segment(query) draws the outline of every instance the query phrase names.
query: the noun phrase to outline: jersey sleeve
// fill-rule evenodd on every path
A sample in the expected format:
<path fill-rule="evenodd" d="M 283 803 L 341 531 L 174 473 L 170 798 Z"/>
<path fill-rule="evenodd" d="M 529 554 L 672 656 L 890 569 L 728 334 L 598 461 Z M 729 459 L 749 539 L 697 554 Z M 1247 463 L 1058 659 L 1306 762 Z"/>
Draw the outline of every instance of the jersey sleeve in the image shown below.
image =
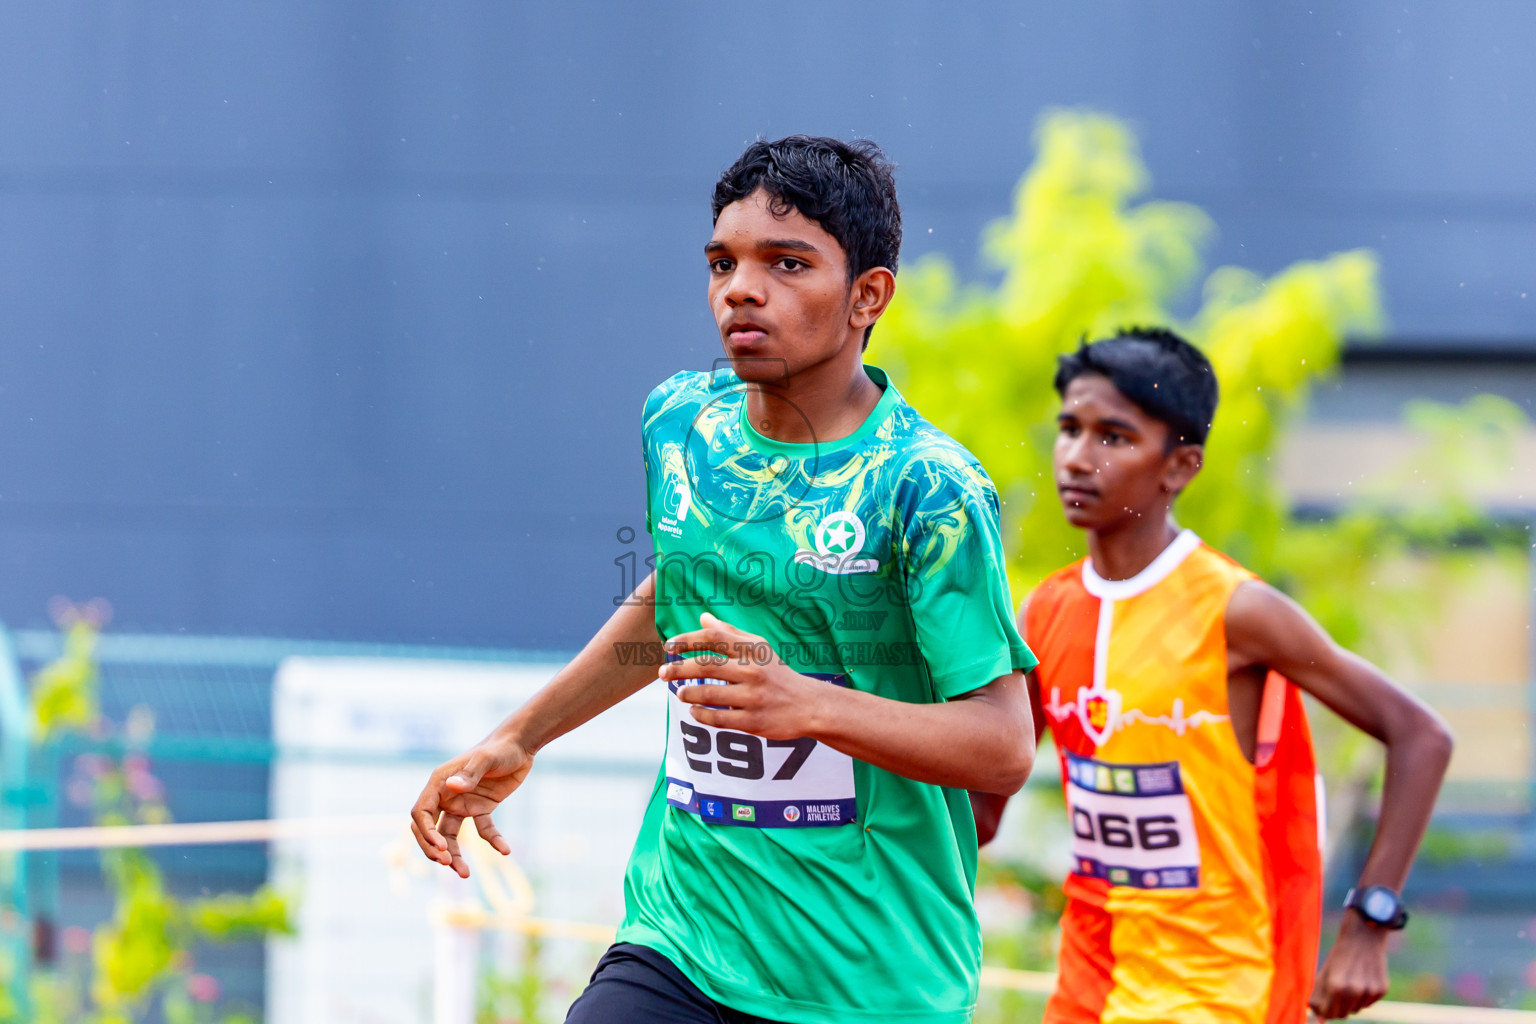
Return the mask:
<path fill-rule="evenodd" d="M 653 533 L 653 506 L 659 468 L 656 464 L 655 440 L 658 428 L 665 412 L 675 395 L 699 374 L 683 370 L 655 387 L 646 398 L 642 411 L 641 433 L 642 455 L 646 478 L 646 533 Z"/>
<path fill-rule="evenodd" d="M 1018 632 L 1004 566 L 999 506 L 995 488 L 980 468 L 944 454 L 939 457 L 915 459 L 904 474 L 901 549 L 907 598 L 920 650 L 939 695 L 947 699 L 977 689 L 1014 670 L 1029 671 L 1038 663 Z"/>
<path fill-rule="evenodd" d="M 645 475 L 645 525 L 647 534 L 653 533 L 653 513 L 652 509 L 654 485 L 651 452 L 650 428 L 660 403 L 664 384 L 652 390 L 643 405 L 641 423 L 641 438 L 642 456 Z"/>

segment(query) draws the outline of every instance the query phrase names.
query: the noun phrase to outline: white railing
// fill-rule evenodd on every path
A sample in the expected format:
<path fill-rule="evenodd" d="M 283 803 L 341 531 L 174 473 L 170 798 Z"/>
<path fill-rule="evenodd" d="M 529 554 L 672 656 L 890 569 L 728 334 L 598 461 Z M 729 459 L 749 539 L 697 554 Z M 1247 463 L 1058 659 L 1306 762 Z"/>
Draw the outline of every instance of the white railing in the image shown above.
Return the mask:
<path fill-rule="evenodd" d="M 495 852 L 469 828 L 461 836 L 461 847 L 479 881 L 479 902 L 438 902 L 431 911 L 435 953 L 434 1024 L 470 1024 L 474 1018 L 475 975 L 479 932 L 507 931 L 529 936 L 569 938 L 601 945 L 612 941 L 616 929 L 610 925 L 542 918 L 534 915 L 535 890 L 515 860 Z M 305 837 L 398 834 L 385 853 L 389 857 L 415 849 L 399 815 L 121 826 L 0 831 L 0 851 L 22 851 L 259 842 Z M 1389 1024 L 1536 1024 L 1536 1011 L 1383 1001 L 1352 1018 Z M 1053 990 L 1055 974 L 984 965 L 980 978 L 981 986 L 1044 995 Z"/>

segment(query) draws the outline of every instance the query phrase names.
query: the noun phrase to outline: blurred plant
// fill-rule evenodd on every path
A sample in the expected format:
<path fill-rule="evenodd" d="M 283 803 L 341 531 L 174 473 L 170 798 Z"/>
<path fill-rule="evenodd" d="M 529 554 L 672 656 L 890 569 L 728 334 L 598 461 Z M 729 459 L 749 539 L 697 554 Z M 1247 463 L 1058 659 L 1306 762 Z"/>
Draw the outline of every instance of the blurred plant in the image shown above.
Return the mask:
<path fill-rule="evenodd" d="M 545 1024 L 548 1019 L 543 1012 L 549 989 L 542 962 L 543 943 L 537 936 L 529 936 L 523 940 L 521 965 L 505 974 L 495 970 L 480 973 L 477 999 L 476 1024 Z"/>
<path fill-rule="evenodd" d="M 901 289 L 875 335 L 878 357 L 916 408 L 970 449 L 988 469 L 1004 502 L 1010 578 L 1019 597 L 1085 551 L 1084 537 L 1065 522 L 1056 499 L 1051 463 L 1058 398 L 1051 386 L 1057 358 L 1085 337 L 1101 337 L 1127 324 L 1172 325 L 1210 355 L 1221 385 L 1221 400 L 1202 473 L 1177 503 L 1179 521 L 1302 602 L 1343 645 L 1378 649 L 1432 611 L 1434 596 L 1403 581 L 1378 580 L 1382 566 L 1496 533 L 1471 497 L 1479 483 L 1508 466 L 1514 435 L 1525 419 L 1513 403 L 1483 395 L 1457 408 L 1415 402 L 1406 423 L 1421 441 L 1409 462 L 1385 468 L 1330 516 L 1302 516 L 1290 503 L 1277 480 L 1279 441 L 1304 407 L 1312 386 L 1336 372 L 1345 336 L 1370 336 L 1383 324 L 1375 256 L 1363 249 L 1296 263 L 1267 279 L 1243 268 L 1221 267 L 1206 277 L 1199 309 L 1186 319 L 1172 312 L 1195 279 L 1214 226 L 1204 211 L 1184 203 L 1136 200 L 1150 182 L 1130 129 L 1114 118 L 1090 112 L 1056 111 L 1043 116 L 1037 130 L 1038 156 L 1017 187 L 1013 214 L 987 227 L 982 256 L 1000 276 L 994 284 L 964 284 L 944 256 L 924 257 L 902 272 Z M 1314 723 L 1333 795 L 1335 838 L 1343 832 L 1369 788 L 1372 743 L 1326 716 Z"/>
<path fill-rule="evenodd" d="M 166 1024 L 255 1024 L 251 1016 L 218 1009 L 222 991 L 216 978 L 196 971 L 192 947 L 201 942 L 222 942 L 292 933 L 287 901 L 270 889 L 182 901 L 167 891 L 160 868 L 141 849 L 105 849 L 101 855 L 104 878 L 115 902 L 112 918 L 90 931 L 76 927 L 64 930 L 62 964 L 55 970 L 37 972 L 31 980 L 32 1013 L 26 1019 L 37 1024 L 129 1024 L 146 1016 L 157 1001 Z M 54 616 L 64 634 L 64 653 L 33 676 L 33 709 L 39 740 L 56 740 L 68 732 L 84 733 L 123 754 L 88 752 L 77 755 L 64 792 L 73 803 L 89 810 L 96 825 L 158 824 L 170 821 L 163 784 L 153 773 L 145 752 L 154 734 L 152 710 L 137 706 L 120 729 L 103 719 L 99 710 L 94 647 L 111 610 L 100 600 L 82 607 L 56 602 Z M 20 1008 L 0 1006 L 0 1021 L 21 1021 Z"/>
<path fill-rule="evenodd" d="M 1517 841 L 1516 837 L 1505 832 L 1450 829 L 1432 823 L 1421 842 L 1417 862 L 1428 865 L 1449 865 L 1473 862 L 1484 865 L 1508 859 Z"/>
<path fill-rule="evenodd" d="M 78 607 L 63 599 L 55 598 L 51 610 L 63 634 L 63 654 L 40 670 L 32 679 L 32 703 L 38 741 L 46 741 L 64 730 L 88 731 L 98 726 L 100 718 L 96 695 L 97 676 L 94 651 L 99 632 L 110 619 L 111 606 L 99 599 Z"/>
<path fill-rule="evenodd" d="M 1039 994 L 993 989 L 982 989 L 978 996 L 977 1009 L 972 1020 L 974 1024 L 1039 1024 L 1043 1019 L 1047 997 Z"/>

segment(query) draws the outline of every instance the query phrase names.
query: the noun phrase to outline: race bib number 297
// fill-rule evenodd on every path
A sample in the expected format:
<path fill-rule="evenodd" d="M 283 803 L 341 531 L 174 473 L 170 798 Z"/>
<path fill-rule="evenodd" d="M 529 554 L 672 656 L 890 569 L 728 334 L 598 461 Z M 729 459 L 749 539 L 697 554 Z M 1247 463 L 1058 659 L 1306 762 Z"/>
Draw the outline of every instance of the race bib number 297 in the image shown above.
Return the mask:
<path fill-rule="evenodd" d="M 857 815 L 852 758 L 810 738 L 771 740 L 742 732 L 708 726 L 692 718 L 690 706 L 677 698 L 679 687 L 717 681 L 695 679 L 669 682 L 669 728 L 666 761 L 666 794 L 669 805 L 696 814 L 709 823 L 764 828 L 833 826 L 851 823 Z M 844 677 L 806 673 L 834 684 L 846 684 Z"/>
<path fill-rule="evenodd" d="M 1068 753 L 1066 757 L 1066 794 L 1072 832 L 1072 850 L 1076 874 L 1103 879 L 1113 885 L 1149 889 L 1195 888 L 1199 886 L 1200 849 L 1189 798 L 1184 788 L 1179 763 L 1131 764 L 1106 763 Z"/>

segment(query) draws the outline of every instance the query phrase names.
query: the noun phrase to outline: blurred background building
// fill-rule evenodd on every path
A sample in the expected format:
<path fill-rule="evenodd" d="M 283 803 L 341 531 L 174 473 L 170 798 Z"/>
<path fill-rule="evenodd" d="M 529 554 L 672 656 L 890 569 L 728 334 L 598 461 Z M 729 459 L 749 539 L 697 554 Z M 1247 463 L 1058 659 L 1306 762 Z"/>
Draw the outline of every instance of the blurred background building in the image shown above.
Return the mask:
<path fill-rule="evenodd" d="M 875 138 L 898 163 L 908 261 L 943 251 L 980 280 L 979 232 L 1007 210 L 1043 109 L 1083 105 L 1128 119 L 1139 134 L 1159 197 L 1198 203 L 1221 227 L 1208 259 L 1270 273 L 1294 261 L 1364 245 L 1380 255 L 1389 325 L 1384 338 L 1357 342 L 1288 443 L 1284 481 L 1299 503 L 1327 515 L 1363 475 L 1412 443 L 1399 424 L 1408 400 L 1501 393 L 1536 417 L 1536 251 L 1536 7 L 1518 3 L 1010 4 L 677 5 L 299 2 L 222 5 L 165 2 L 12 6 L 0 39 L 0 615 L 17 633 L 23 672 L 57 652 L 43 630 L 53 594 L 110 599 L 119 646 L 102 647 L 107 713 L 149 701 L 168 735 L 201 736 L 210 756 L 167 783 L 185 820 L 269 814 L 273 675 L 283 655 L 388 650 L 324 644 L 473 647 L 474 658 L 575 649 L 612 610 L 628 552 L 646 553 L 637 418 L 647 391 L 678 368 L 707 367 L 719 344 L 703 298 L 711 184 L 750 139 L 798 132 Z M 1445 818 L 1466 833 L 1503 835 L 1501 868 L 1420 870 L 1415 882 L 1453 909 L 1501 908 L 1497 927 L 1469 925 L 1467 948 L 1507 950 L 1511 973 L 1536 957 L 1513 936 L 1536 909 L 1531 877 L 1532 576 L 1530 562 L 1474 569 L 1426 632 L 1430 652 L 1395 667 L 1450 717 L 1462 736 Z M 1536 518 L 1536 434 L 1527 431 L 1507 473 L 1481 499 L 1516 528 Z M 188 854 L 177 886 L 255 885 L 269 869 L 263 851 Z M 175 638 L 246 638 L 233 646 L 177 648 Z M 90 874 L 82 854 L 54 875 Z"/>

